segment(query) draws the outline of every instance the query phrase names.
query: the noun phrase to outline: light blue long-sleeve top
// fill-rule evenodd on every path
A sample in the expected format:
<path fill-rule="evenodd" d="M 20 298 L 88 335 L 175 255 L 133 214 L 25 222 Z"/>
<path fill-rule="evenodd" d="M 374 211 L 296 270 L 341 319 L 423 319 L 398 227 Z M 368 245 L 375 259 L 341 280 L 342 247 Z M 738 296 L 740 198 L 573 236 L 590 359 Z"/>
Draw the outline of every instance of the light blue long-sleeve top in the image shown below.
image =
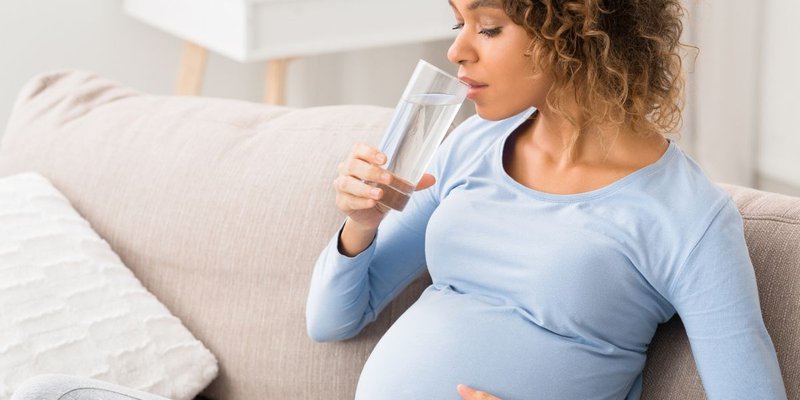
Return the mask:
<path fill-rule="evenodd" d="M 427 267 L 433 282 L 377 343 L 362 371 L 355 396 L 360 400 L 460 399 L 455 387 L 460 382 L 504 399 L 639 399 L 646 352 L 657 326 L 678 313 L 683 320 L 704 387 L 710 399 L 786 399 L 774 347 L 762 320 L 753 268 L 746 247 L 741 216 L 729 196 L 707 179 L 699 166 L 672 141 L 659 160 L 605 187 L 580 194 L 559 195 L 533 190 L 512 179 L 503 168 L 503 150 L 511 134 L 536 110 L 532 108 L 502 121 L 487 121 L 475 115 L 458 126 L 443 142 L 428 169 L 438 180 L 431 188 L 415 193 L 403 212 L 390 212 L 379 227 L 375 240 L 366 250 L 352 258 L 339 254 L 337 233 L 322 252 L 314 268 L 306 312 L 309 336 L 316 341 L 344 340 L 354 336 Z"/>

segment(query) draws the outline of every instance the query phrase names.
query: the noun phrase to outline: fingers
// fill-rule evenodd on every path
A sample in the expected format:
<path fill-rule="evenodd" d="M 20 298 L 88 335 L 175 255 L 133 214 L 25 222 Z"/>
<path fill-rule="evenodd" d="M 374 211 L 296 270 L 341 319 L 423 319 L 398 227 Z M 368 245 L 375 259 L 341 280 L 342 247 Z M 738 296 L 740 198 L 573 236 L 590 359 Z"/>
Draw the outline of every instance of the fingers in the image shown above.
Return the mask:
<path fill-rule="evenodd" d="M 388 184 L 392 179 L 390 173 L 379 167 L 360 159 L 351 158 L 339 164 L 338 169 L 339 176 L 349 176 L 368 181 Z"/>
<path fill-rule="evenodd" d="M 388 184 L 391 180 L 391 175 L 385 170 L 377 166 L 386 162 L 386 156 L 378 150 L 363 144 L 356 144 L 347 160 L 339 164 L 337 172 L 341 175 L 348 175 L 363 180 Z"/>
<path fill-rule="evenodd" d="M 348 175 L 339 175 L 334 181 L 334 186 L 338 192 L 347 195 L 378 200 L 383 196 L 383 190 L 365 183 L 360 180 Z"/>
<path fill-rule="evenodd" d="M 346 194 L 341 194 L 336 197 L 336 204 L 339 209 L 344 210 L 354 210 L 369 209 L 374 207 L 377 205 L 377 201 L 373 199 L 354 196 Z"/>
<path fill-rule="evenodd" d="M 358 143 L 353 146 L 350 156 L 337 167 L 338 176 L 333 181 L 336 192 L 336 203 L 338 208 L 349 215 L 353 211 L 376 207 L 377 203 L 385 194 L 383 189 L 375 187 L 374 183 L 394 186 L 396 188 L 401 187 L 404 192 L 412 188 L 405 182 L 405 188 L 398 186 L 401 181 L 385 169 L 379 167 L 387 162 L 387 156 L 377 149 L 364 144 Z M 424 174 L 417 184 L 414 190 L 423 190 L 433 185 L 437 179 L 429 174 Z"/>
<path fill-rule="evenodd" d="M 462 399 L 467 400 L 500 400 L 500 399 L 485 392 L 475 390 L 463 384 L 459 384 L 457 387 L 457 390 Z"/>
<path fill-rule="evenodd" d="M 379 165 L 383 165 L 386 161 L 386 156 L 377 149 L 369 146 L 362 143 L 357 143 L 359 144 L 355 144 L 351 152 L 353 157 L 361 159 L 365 161 Z"/>
<path fill-rule="evenodd" d="M 390 173 L 378 166 L 386 163 L 386 156 L 378 150 L 363 144 L 355 144 L 349 157 L 337 166 L 338 174 L 333 183 L 336 191 L 336 204 L 339 209 L 349 214 L 352 211 L 372 208 L 376 206 L 377 202 L 384 194 L 382 189 L 372 186 L 367 182 L 390 183 L 392 178 Z"/>

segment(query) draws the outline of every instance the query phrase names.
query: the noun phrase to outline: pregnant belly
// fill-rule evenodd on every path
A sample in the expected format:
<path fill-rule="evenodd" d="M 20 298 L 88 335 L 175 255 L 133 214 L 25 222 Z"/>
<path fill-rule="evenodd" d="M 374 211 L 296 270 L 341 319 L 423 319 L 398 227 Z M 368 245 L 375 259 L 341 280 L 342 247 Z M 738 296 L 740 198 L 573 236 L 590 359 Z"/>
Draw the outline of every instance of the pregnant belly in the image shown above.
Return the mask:
<path fill-rule="evenodd" d="M 463 383 L 506 400 L 527 399 L 624 399 L 644 365 L 644 355 L 605 346 L 593 346 L 579 339 L 562 336 L 543 328 L 527 319 L 513 306 L 490 303 L 470 295 L 432 286 L 425 290 L 419 300 L 401 316 L 378 343 L 363 368 L 356 392 L 356 400 L 461 399 L 456 390 L 456 384 Z"/>

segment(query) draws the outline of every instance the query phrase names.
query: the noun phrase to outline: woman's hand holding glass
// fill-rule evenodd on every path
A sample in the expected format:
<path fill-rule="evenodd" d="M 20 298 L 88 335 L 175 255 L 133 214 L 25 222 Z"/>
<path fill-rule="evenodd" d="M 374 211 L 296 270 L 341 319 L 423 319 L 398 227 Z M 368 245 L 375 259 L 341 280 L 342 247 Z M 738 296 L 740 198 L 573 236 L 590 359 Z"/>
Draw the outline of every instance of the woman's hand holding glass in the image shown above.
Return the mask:
<path fill-rule="evenodd" d="M 393 179 L 392 174 L 380 166 L 386 163 L 387 157 L 377 149 L 364 144 L 356 144 L 347 159 L 338 165 L 338 175 L 334 181 L 334 187 L 336 191 L 336 207 L 348 217 L 351 222 L 358 224 L 362 230 L 373 230 L 377 228 L 389 209 L 377 202 L 385 195 L 383 189 L 370 185 L 370 183 L 376 183 L 389 184 Z M 429 174 L 424 174 L 414 190 L 423 190 L 435 184 L 435 178 Z"/>

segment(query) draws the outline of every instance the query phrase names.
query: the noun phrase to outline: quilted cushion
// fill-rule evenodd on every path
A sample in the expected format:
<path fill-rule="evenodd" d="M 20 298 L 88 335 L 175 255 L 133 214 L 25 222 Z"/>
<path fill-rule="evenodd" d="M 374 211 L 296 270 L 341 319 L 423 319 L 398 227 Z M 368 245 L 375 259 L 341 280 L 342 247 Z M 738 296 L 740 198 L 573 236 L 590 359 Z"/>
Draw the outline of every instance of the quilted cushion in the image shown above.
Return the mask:
<path fill-rule="evenodd" d="M 0 317 L 0 399 L 9 399 L 15 388 L 28 378 L 45 373 L 62 373 L 98 379 L 127 386 L 177 400 L 191 399 L 212 381 L 217 373 L 216 359 L 153 295 L 148 292 L 125 266 L 109 246 L 71 206 L 68 200 L 42 176 L 35 173 L 25 173 L 0 179 Z"/>

